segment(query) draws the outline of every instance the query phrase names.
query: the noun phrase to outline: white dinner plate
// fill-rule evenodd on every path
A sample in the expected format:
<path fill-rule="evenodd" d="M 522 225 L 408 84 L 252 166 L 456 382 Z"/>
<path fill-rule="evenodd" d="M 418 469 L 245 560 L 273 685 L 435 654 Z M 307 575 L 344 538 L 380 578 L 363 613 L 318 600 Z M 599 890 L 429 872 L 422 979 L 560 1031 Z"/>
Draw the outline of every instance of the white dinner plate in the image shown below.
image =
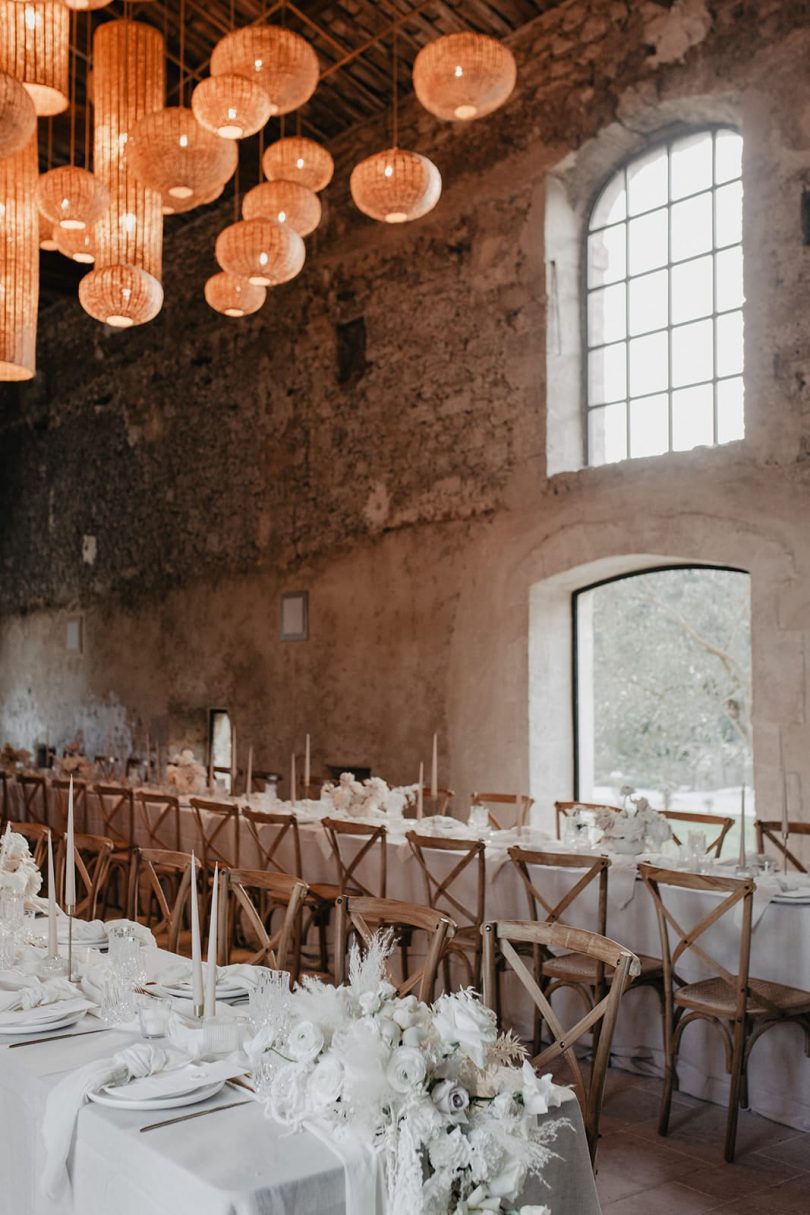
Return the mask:
<path fill-rule="evenodd" d="M 243 998 L 249 994 L 248 988 L 243 985 L 235 986 L 229 985 L 218 986 L 216 990 L 216 999 L 223 1002 L 233 999 Z M 189 1000 L 193 997 L 192 983 L 184 984 L 162 984 L 158 978 L 157 983 L 168 995 Z"/>
<path fill-rule="evenodd" d="M 788 904 L 789 903 L 797 903 L 801 905 L 810 903 L 810 890 L 806 889 L 792 891 L 784 891 L 774 896 L 773 902 Z"/>
<path fill-rule="evenodd" d="M 84 1018 L 87 1010 L 83 1009 L 55 1019 L 26 1024 L 22 1022 L 16 1022 L 13 1026 L 7 1023 L 0 1024 L 0 1036 L 27 1036 L 40 1033 L 47 1033 L 74 1025 Z"/>
<path fill-rule="evenodd" d="M 105 932 L 93 937 L 81 936 L 74 934 L 73 939 L 73 947 L 86 947 L 93 948 L 106 947 L 108 944 L 108 939 Z M 58 934 L 58 942 L 62 945 L 67 945 L 68 941 L 68 932 L 60 930 Z"/>
<path fill-rule="evenodd" d="M 193 1091 L 180 1096 L 145 1099 L 138 1101 L 127 1100 L 124 1096 L 118 1097 L 111 1092 L 89 1092 L 89 1099 L 96 1103 L 113 1108 L 135 1110 L 166 1110 L 191 1105 L 205 1100 L 217 1094 L 224 1086 L 225 1081 L 216 1081 L 200 1087 Z"/>

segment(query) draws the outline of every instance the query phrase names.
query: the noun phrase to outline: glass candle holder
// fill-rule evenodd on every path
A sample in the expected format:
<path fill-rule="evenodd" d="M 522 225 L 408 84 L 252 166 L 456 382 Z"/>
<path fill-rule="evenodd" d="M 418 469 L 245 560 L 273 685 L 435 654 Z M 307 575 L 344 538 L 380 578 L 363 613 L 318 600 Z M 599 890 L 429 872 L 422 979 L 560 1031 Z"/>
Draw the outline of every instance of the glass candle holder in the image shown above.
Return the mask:
<path fill-rule="evenodd" d="M 224 1057 L 241 1049 L 245 1038 L 248 1026 L 247 1018 L 237 1017 L 214 1016 L 205 1018 L 203 1022 L 202 1055 L 206 1058 Z"/>
<path fill-rule="evenodd" d="M 172 1003 L 170 999 L 159 997 L 141 995 L 137 1001 L 138 1017 L 141 1035 L 147 1039 L 162 1038 L 168 1036 L 172 1012 Z"/>

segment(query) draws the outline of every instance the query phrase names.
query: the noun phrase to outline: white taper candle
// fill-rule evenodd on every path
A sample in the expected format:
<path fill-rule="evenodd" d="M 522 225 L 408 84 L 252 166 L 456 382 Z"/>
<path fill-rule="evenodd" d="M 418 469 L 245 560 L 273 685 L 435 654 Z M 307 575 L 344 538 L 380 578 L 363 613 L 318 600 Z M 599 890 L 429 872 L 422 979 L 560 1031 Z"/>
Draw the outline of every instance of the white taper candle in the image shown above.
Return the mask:
<path fill-rule="evenodd" d="M 64 898 L 65 908 L 72 913 L 75 907 L 76 901 L 75 872 L 74 817 L 74 801 L 73 776 L 71 773 L 69 787 L 66 842 L 64 892 Z"/>
<path fill-rule="evenodd" d="M 290 799 L 294 805 L 297 801 L 297 788 L 296 765 L 296 757 L 293 751 L 291 758 L 290 792 Z"/>
<path fill-rule="evenodd" d="M 48 837 L 48 931 L 47 935 L 48 945 L 48 959 L 56 959 L 58 955 L 57 916 L 55 877 L 52 838 L 52 834 L 49 830 Z"/>
<path fill-rule="evenodd" d="M 210 913 L 205 999 L 205 1017 L 212 1017 L 216 1015 L 217 954 L 219 884 L 218 863 L 215 867 Z"/>
<path fill-rule="evenodd" d="M 191 928 L 192 975 L 192 996 L 194 1008 L 198 1010 L 203 1007 L 204 1001 L 203 975 L 197 881 L 196 859 L 193 851 L 190 864 L 191 870 L 190 880 Z"/>
<path fill-rule="evenodd" d="M 247 797 L 250 797 L 252 790 L 253 753 L 253 746 L 249 747 L 246 779 L 245 792 Z"/>
<path fill-rule="evenodd" d="M 305 742 L 304 778 L 304 787 L 305 795 L 308 795 L 310 780 L 310 736 L 307 732 Z"/>
<path fill-rule="evenodd" d="M 420 761 L 419 771 L 419 775 L 417 795 L 417 818 L 422 820 L 423 816 L 424 790 L 424 764 Z"/>
<path fill-rule="evenodd" d="M 438 751 L 437 734 L 434 732 L 433 739 L 431 778 L 431 782 L 430 791 L 432 799 L 437 799 L 438 793 Z"/>

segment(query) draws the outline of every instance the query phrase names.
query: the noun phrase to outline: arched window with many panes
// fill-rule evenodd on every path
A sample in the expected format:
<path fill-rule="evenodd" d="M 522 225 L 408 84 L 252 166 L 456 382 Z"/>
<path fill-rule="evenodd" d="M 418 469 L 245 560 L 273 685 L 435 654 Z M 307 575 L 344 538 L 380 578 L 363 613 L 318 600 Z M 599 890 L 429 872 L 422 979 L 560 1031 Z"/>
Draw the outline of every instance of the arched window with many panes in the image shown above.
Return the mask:
<path fill-rule="evenodd" d="M 730 128 L 713 128 L 682 135 L 660 142 L 621 167 L 600 191 L 589 216 L 586 256 L 586 410 L 588 463 L 594 465 L 729 442 L 743 437 L 743 351 L 742 136 Z"/>

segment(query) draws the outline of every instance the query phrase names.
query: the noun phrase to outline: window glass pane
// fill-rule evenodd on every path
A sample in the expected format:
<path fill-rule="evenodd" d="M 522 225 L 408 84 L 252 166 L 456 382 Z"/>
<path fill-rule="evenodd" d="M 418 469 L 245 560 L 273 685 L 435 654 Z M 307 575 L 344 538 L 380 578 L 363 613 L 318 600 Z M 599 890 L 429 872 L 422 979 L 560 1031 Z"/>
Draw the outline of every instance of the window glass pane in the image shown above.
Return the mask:
<path fill-rule="evenodd" d="M 704 132 L 678 140 L 672 145 L 670 158 L 671 164 L 671 198 L 675 200 L 708 189 L 712 184 L 712 134 Z"/>
<path fill-rule="evenodd" d="M 720 381 L 717 386 L 717 440 L 719 444 L 744 438 L 744 400 L 743 381 L 741 376 L 733 379 Z"/>
<path fill-rule="evenodd" d="M 668 336 L 667 331 L 630 340 L 629 346 L 630 370 L 630 392 L 633 397 L 665 390 L 667 386 L 668 370 Z"/>
<path fill-rule="evenodd" d="M 599 464 L 612 463 L 626 458 L 626 407 L 624 402 L 589 411 L 589 450 L 593 462 Z"/>
<path fill-rule="evenodd" d="M 736 132 L 725 130 L 716 132 L 715 157 L 715 180 L 718 185 L 740 177 L 741 173 L 742 150 L 743 144 L 742 137 Z"/>
<path fill-rule="evenodd" d="M 717 311 L 723 311 L 741 307 L 743 302 L 743 276 L 742 247 L 738 245 L 720 252 L 716 255 L 717 303 Z"/>
<path fill-rule="evenodd" d="M 590 236 L 588 243 L 588 285 L 592 287 L 617 281 L 626 275 L 626 231 L 624 223 L 608 229 Z"/>
<path fill-rule="evenodd" d="M 673 266 L 671 273 L 672 283 L 672 322 L 675 324 L 709 315 L 713 309 L 713 257 L 709 255 L 704 257 Z"/>
<path fill-rule="evenodd" d="M 720 187 L 715 193 L 716 245 L 720 247 L 740 242 L 742 238 L 742 182 L 736 182 Z"/>
<path fill-rule="evenodd" d="M 714 373 L 713 358 L 713 327 L 711 319 L 707 319 L 672 329 L 672 384 L 676 387 L 711 379 Z"/>
<path fill-rule="evenodd" d="M 624 172 L 619 172 L 606 186 L 600 195 L 592 211 L 590 223 L 590 229 L 594 229 L 615 223 L 625 218 L 626 212 L 626 198 L 624 184 Z"/>
<path fill-rule="evenodd" d="M 673 205 L 671 209 L 671 251 L 672 261 L 679 261 L 709 251 L 712 247 L 712 193 L 706 193 Z"/>
<path fill-rule="evenodd" d="M 711 445 L 713 441 L 713 386 L 709 384 L 675 391 L 673 395 L 672 407 L 673 423 L 673 450 L 687 450 L 700 445 Z"/>
<path fill-rule="evenodd" d="M 666 264 L 668 257 L 667 209 L 662 209 L 629 221 L 629 273 L 635 275 L 657 268 Z"/>
<path fill-rule="evenodd" d="M 590 293 L 588 299 L 588 307 L 589 341 L 594 346 L 619 340 L 626 336 L 626 285 L 622 282 Z"/>
<path fill-rule="evenodd" d="M 625 342 L 614 344 L 589 353 L 589 404 L 601 404 L 622 399 L 626 396 L 626 349 Z"/>
<path fill-rule="evenodd" d="M 666 452 L 669 447 L 668 418 L 668 394 L 660 394 L 630 402 L 630 429 L 631 457 L 637 457 L 657 455 Z"/>
<path fill-rule="evenodd" d="M 636 335 L 665 327 L 668 322 L 668 271 L 662 270 L 630 280 L 629 289 L 630 333 Z"/>
<path fill-rule="evenodd" d="M 718 376 L 736 375 L 742 373 L 743 367 L 743 317 L 741 311 L 724 314 L 717 318 L 717 372 Z"/>
<path fill-rule="evenodd" d="M 666 205 L 668 201 L 668 165 L 666 149 L 659 148 L 629 165 L 627 170 L 628 188 L 628 210 L 630 215 L 636 215 Z"/>

